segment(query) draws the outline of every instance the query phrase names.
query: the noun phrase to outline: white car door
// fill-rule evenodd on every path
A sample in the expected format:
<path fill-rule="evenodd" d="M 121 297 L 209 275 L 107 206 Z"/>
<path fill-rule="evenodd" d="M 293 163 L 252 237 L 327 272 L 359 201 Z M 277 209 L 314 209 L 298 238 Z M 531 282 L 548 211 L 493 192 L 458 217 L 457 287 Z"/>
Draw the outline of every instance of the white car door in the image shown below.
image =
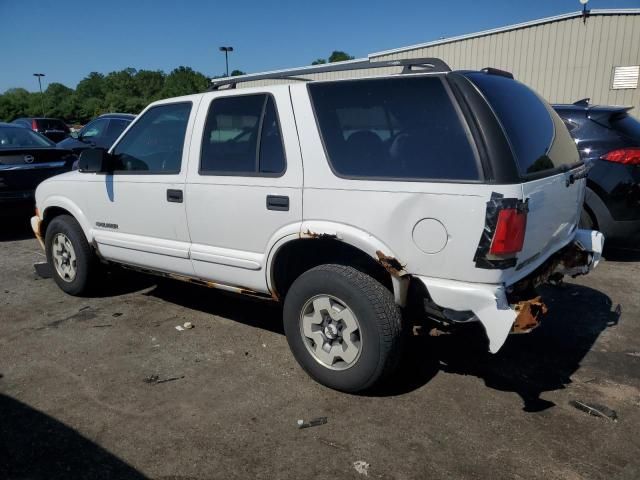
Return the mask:
<path fill-rule="evenodd" d="M 213 92 L 203 97 L 194 132 L 186 190 L 187 215 L 192 243 L 191 256 L 196 276 L 233 287 L 240 287 L 267 293 L 267 282 L 265 268 L 269 245 L 287 233 L 298 232 L 302 216 L 302 165 L 288 86 L 270 87 L 269 93 L 254 90 Z"/>
<path fill-rule="evenodd" d="M 86 184 L 85 209 L 94 229 L 94 236 L 98 251 L 105 259 L 156 270 L 193 276 L 193 270 L 189 256 L 190 239 L 187 226 L 184 199 L 184 186 L 191 131 L 198 104 L 188 99 L 168 103 L 154 104 L 142 113 L 111 150 L 111 160 L 114 164 L 114 172 L 97 174 Z"/>

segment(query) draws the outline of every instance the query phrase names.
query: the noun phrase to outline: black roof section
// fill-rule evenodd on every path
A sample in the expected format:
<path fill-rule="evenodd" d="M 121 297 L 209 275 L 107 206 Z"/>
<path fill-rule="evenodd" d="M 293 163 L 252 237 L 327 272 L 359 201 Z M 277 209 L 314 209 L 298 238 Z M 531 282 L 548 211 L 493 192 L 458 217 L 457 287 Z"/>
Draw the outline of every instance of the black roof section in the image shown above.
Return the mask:
<path fill-rule="evenodd" d="M 238 83 L 268 79 L 294 80 L 301 81 L 312 81 L 311 79 L 303 78 L 303 75 L 332 72 L 391 67 L 404 67 L 401 74 L 422 72 L 429 73 L 437 73 L 450 72 L 451 68 L 442 60 L 438 58 L 416 58 L 414 59 L 408 59 L 384 61 L 374 61 L 368 60 L 339 62 L 282 71 L 278 71 L 261 74 L 251 74 L 234 77 L 227 77 L 223 79 L 214 79 L 208 91 L 213 91 L 218 90 L 224 86 L 230 89 L 235 88 Z"/>

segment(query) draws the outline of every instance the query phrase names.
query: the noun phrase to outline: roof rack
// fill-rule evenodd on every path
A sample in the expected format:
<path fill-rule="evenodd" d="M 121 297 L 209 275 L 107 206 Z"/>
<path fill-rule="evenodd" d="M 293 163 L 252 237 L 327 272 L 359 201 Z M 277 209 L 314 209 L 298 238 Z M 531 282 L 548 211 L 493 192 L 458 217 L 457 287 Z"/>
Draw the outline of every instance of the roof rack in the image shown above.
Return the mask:
<path fill-rule="evenodd" d="M 481 70 L 481 71 L 491 75 L 495 75 L 505 77 L 507 78 L 514 79 L 514 75 L 510 72 L 503 70 L 491 67 L 486 67 Z"/>
<path fill-rule="evenodd" d="M 298 69 L 284 70 L 260 74 L 252 74 L 213 80 L 208 90 L 213 91 L 218 90 L 225 85 L 230 89 L 236 88 L 236 84 L 244 82 L 268 79 L 307 81 L 313 81 L 310 79 L 300 77 L 304 75 L 332 72 L 367 69 L 390 67 L 404 67 L 401 74 L 423 72 L 450 72 L 451 68 L 442 60 L 438 58 L 417 58 L 413 59 L 409 59 L 382 61 L 372 61 L 368 59 L 355 61 L 337 62 L 333 64 L 324 64 L 315 66 L 303 67 Z"/>

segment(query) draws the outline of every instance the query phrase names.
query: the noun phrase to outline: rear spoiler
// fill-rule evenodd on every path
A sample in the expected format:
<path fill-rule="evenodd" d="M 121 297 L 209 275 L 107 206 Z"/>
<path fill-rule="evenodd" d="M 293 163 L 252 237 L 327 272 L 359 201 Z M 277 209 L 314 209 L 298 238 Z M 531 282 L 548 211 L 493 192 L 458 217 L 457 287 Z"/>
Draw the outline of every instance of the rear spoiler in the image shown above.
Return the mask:
<path fill-rule="evenodd" d="M 633 106 L 614 106 L 609 108 L 603 109 L 590 108 L 587 114 L 587 118 L 597 123 L 606 127 L 611 127 L 610 122 L 623 115 L 634 108 Z"/>

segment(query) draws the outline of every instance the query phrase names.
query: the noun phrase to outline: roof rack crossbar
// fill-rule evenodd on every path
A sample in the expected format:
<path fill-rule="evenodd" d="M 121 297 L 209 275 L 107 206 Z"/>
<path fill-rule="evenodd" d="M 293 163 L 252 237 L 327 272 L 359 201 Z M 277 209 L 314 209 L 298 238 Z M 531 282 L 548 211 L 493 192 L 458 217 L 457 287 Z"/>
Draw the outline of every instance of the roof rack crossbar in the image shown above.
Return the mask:
<path fill-rule="evenodd" d="M 452 70 L 444 61 L 438 58 L 417 58 L 413 59 L 392 60 L 384 61 L 373 61 L 369 60 L 338 62 L 334 64 L 325 64 L 297 69 L 260 74 L 250 74 L 231 78 L 217 79 L 213 79 L 208 90 L 213 91 L 218 90 L 222 87 L 233 88 L 239 83 L 251 81 L 270 79 L 311 81 L 311 79 L 301 78 L 302 75 L 353 70 L 369 69 L 389 67 L 404 67 L 401 73 L 434 72 L 448 72 Z"/>

